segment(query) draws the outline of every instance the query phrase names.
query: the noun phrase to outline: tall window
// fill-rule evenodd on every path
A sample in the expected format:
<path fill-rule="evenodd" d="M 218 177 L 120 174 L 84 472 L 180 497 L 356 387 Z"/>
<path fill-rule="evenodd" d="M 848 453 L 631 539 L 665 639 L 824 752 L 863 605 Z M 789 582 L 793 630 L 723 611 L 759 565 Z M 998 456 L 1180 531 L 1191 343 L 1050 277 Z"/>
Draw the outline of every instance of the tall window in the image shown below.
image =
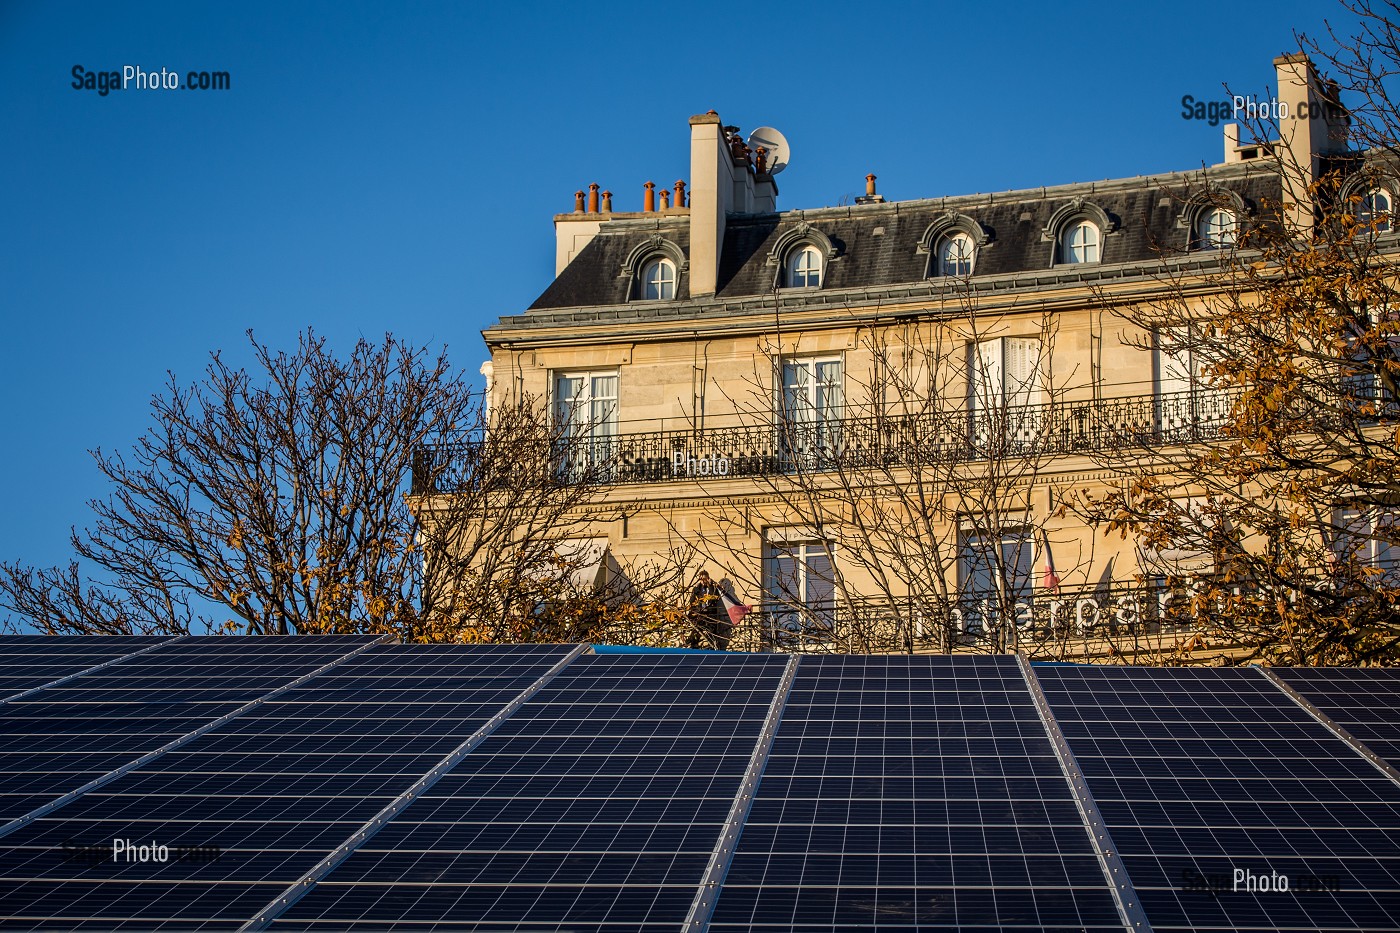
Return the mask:
<path fill-rule="evenodd" d="M 822 269 L 822 253 L 816 246 L 806 245 L 793 250 L 787 258 L 786 287 L 816 287 L 821 285 Z"/>
<path fill-rule="evenodd" d="M 658 258 L 647 262 L 642 271 L 640 297 L 646 300 L 669 300 L 675 298 L 676 280 L 676 267 L 670 259 Z"/>
<path fill-rule="evenodd" d="M 974 441 L 980 446 L 1002 439 L 1027 444 L 1037 438 L 1041 424 L 1040 397 L 1041 369 L 1041 341 L 1037 338 L 1007 338 L 985 340 L 970 347 L 969 372 L 969 401 Z"/>
<path fill-rule="evenodd" d="M 559 442 L 563 448 L 559 455 L 561 473 L 566 476 L 579 477 L 609 466 L 614 459 L 618 424 L 618 374 L 614 372 L 600 373 L 568 373 L 556 375 L 554 385 L 554 410 L 556 422 L 560 427 Z"/>
<path fill-rule="evenodd" d="M 1222 208 L 1210 208 L 1201 212 L 1197 219 L 1195 232 L 1197 249 L 1205 250 L 1228 249 L 1235 245 L 1237 228 L 1235 216 L 1229 211 Z"/>
<path fill-rule="evenodd" d="M 1335 528 L 1332 550 L 1338 558 L 1344 560 L 1355 559 L 1360 566 L 1394 574 L 1400 570 L 1400 513 L 1378 508 L 1345 508 L 1337 511 L 1334 518 Z"/>
<path fill-rule="evenodd" d="M 1070 264 L 1091 263 L 1100 261 L 1100 232 L 1097 226 L 1089 221 L 1078 221 L 1067 228 L 1062 236 L 1060 262 Z"/>
<path fill-rule="evenodd" d="M 1357 208 L 1357 219 L 1359 223 L 1377 233 L 1387 233 L 1391 231 L 1391 198 L 1388 192 L 1382 189 L 1376 188 L 1368 191 L 1363 197 Z"/>
<path fill-rule="evenodd" d="M 939 276 L 971 276 L 973 269 L 975 251 L 971 237 L 965 233 L 958 232 L 946 236 L 940 241 L 937 252 L 938 272 Z"/>
<path fill-rule="evenodd" d="M 766 549 L 764 565 L 764 585 L 766 617 L 770 639 L 781 645 L 828 641 L 832 637 L 835 620 L 835 587 L 832 544 L 818 541 L 792 542 L 770 542 Z"/>
<path fill-rule="evenodd" d="M 781 365 L 782 389 L 777 399 L 776 419 L 779 427 L 780 444 L 785 464 L 790 468 L 816 469 L 832 462 L 839 451 L 843 402 L 842 362 L 840 357 L 785 358 Z"/>
<path fill-rule="evenodd" d="M 1203 431 L 1210 432 L 1229 415 L 1229 396 L 1225 391 L 1212 388 L 1208 373 L 1210 365 L 1199 346 L 1200 336 L 1189 326 L 1159 329 L 1154 335 L 1155 432 L 1167 436 L 1182 434 L 1187 440 Z"/>
<path fill-rule="evenodd" d="M 960 609 L 964 631 L 973 634 L 996 632 L 999 621 L 1014 620 L 1021 621 L 1028 617 L 1032 595 L 1033 539 L 1029 526 L 1019 521 L 999 529 L 966 527 L 960 532 L 958 561 Z"/>

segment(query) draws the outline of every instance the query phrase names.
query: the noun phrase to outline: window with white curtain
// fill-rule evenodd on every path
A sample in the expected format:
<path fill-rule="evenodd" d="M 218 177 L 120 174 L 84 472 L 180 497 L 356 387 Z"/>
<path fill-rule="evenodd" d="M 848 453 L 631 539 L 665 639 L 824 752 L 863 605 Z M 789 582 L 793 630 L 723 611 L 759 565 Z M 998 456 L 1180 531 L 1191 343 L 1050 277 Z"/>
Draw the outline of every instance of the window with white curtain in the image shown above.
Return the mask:
<path fill-rule="evenodd" d="M 781 389 L 776 400 L 781 449 L 788 467 L 818 468 L 833 461 L 839 450 L 844 398 L 841 356 L 785 358 L 781 364 Z"/>
<path fill-rule="evenodd" d="M 567 475 L 579 475 L 606 465 L 613 459 L 618 429 L 618 399 L 619 377 L 616 371 L 596 372 L 557 373 L 554 380 L 554 412 L 562 448 L 561 469 Z"/>

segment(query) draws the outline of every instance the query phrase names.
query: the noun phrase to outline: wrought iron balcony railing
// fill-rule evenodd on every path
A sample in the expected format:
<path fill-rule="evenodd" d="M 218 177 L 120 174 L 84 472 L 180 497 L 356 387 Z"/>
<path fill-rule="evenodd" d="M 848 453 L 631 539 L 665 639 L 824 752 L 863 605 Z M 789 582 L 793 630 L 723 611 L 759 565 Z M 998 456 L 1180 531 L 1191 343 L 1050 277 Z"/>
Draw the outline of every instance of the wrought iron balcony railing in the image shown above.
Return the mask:
<path fill-rule="evenodd" d="M 1008 407 L 986 411 L 957 410 L 853 415 L 839 419 L 608 434 L 555 445 L 554 474 L 564 482 L 585 477 L 608 483 L 648 483 L 784 475 L 800 470 L 867 469 L 963 462 L 1014 456 L 1045 456 L 1208 441 L 1217 438 L 1230 417 L 1234 396 L 1217 390 Z M 414 493 L 450 492 L 469 475 L 478 442 L 468 441 L 423 448 L 414 461 Z"/>
<path fill-rule="evenodd" d="M 942 598 L 868 599 L 811 605 L 765 605 L 749 618 L 748 638 L 761 650 L 824 652 L 944 651 L 953 649 L 1026 650 L 1089 640 L 1132 640 L 1199 630 L 1201 610 L 1191 584 L 1171 585 L 1163 581 L 1153 584 L 1119 582 L 1090 586 L 1061 586 L 1052 591 L 1030 587 L 1009 597 L 990 592 L 963 592 Z"/>

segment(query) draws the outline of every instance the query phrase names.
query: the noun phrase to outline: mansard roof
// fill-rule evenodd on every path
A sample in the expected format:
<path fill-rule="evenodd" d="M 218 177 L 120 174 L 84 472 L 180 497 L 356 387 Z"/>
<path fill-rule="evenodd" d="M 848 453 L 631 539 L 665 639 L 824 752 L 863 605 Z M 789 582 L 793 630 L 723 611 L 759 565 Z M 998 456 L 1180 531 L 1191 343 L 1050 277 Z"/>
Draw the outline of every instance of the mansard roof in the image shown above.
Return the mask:
<path fill-rule="evenodd" d="M 1281 201 L 1281 183 L 1271 165 L 1243 163 L 1196 171 L 978 195 L 869 204 L 727 217 L 715 296 L 691 300 L 688 276 L 680 276 L 676 301 L 629 307 L 630 278 L 625 274 L 626 262 L 648 239 L 663 236 L 689 257 L 689 227 L 685 215 L 609 220 L 530 307 L 526 314 L 503 318 L 497 328 L 583 320 L 682 317 L 714 310 L 716 305 L 748 304 L 773 294 L 778 250 L 804 225 L 831 247 L 820 295 L 807 291 L 807 302 L 820 304 L 838 295 L 904 289 L 928 291 L 930 240 L 955 227 L 980 233 L 973 287 L 984 281 L 1004 287 L 1040 288 L 1060 280 L 1069 283 L 1125 274 L 1146 274 L 1159 267 L 1163 258 L 1187 251 L 1189 232 L 1180 221 L 1193 196 L 1207 187 L 1226 193 L 1259 223 L 1266 207 Z M 1081 217 L 1104 224 L 1101 261 L 1090 265 L 1054 265 L 1056 226 Z"/>

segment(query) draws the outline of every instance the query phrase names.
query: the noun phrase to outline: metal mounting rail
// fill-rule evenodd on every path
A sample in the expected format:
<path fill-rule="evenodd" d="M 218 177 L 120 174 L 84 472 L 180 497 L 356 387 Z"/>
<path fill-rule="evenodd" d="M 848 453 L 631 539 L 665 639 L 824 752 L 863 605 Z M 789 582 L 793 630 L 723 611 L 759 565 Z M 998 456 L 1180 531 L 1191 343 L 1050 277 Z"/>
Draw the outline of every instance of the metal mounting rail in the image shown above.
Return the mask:
<path fill-rule="evenodd" d="M 179 641 L 189 636 L 166 636 L 160 638 L 157 642 L 139 650 L 111 659 L 75 673 L 64 676 L 49 682 L 5 698 L 0 699 L 0 704 L 19 700 L 38 692 L 58 686 L 77 678 L 96 672 L 110 666 L 147 653 L 156 649 Z"/>
<path fill-rule="evenodd" d="M 1288 696 L 1291 700 L 1395 783 L 1400 786 L 1400 771 L 1371 749 L 1342 726 L 1336 722 L 1288 683 L 1268 669 L 1258 667 L 1259 672 L 1275 686 Z"/>
<path fill-rule="evenodd" d="M 362 827 L 260 910 L 253 918 L 239 928 L 239 932 L 264 930 L 314 888 L 316 884 L 375 835 L 397 815 L 431 788 L 443 776 L 493 733 L 521 706 L 532 698 L 579 656 L 592 651 L 589 645 L 576 645 L 573 650 L 532 683 L 412 785 L 367 821 Z"/>
<path fill-rule="evenodd" d="M 706 930 L 718 900 L 722 884 L 732 862 L 735 851 L 770 753 L 800 662 L 800 655 L 791 655 L 786 665 L 742 781 L 738 789 L 689 911 L 681 927 L 682 933 L 699 933 Z"/>
<path fill-rule="evenodd" d="M 1152 930 L 1134 886 L 1112 840 L 1105 822 L 1089 789 L 1085 778 L 1062 732 L 1030 662 L 1024 654 L 1018 654 L 1016 660 L 1072 792 L 1113 897 L 1126 930 L 1130 933 L 1148 933 Z"/>
<path fill-rule="evenodd" d="M 0 826 L 1 838 L 56 810 L 84 794 L 103 786 L 223 725 L 233 719 L 267 702 L 373 647 L 397 639 L 392 635 L 386 635 L 374 641 L 363 645 L 264 695 L 246 703 L 234 710 L 134 760 L 83 785 L 28 813 Z"/>

